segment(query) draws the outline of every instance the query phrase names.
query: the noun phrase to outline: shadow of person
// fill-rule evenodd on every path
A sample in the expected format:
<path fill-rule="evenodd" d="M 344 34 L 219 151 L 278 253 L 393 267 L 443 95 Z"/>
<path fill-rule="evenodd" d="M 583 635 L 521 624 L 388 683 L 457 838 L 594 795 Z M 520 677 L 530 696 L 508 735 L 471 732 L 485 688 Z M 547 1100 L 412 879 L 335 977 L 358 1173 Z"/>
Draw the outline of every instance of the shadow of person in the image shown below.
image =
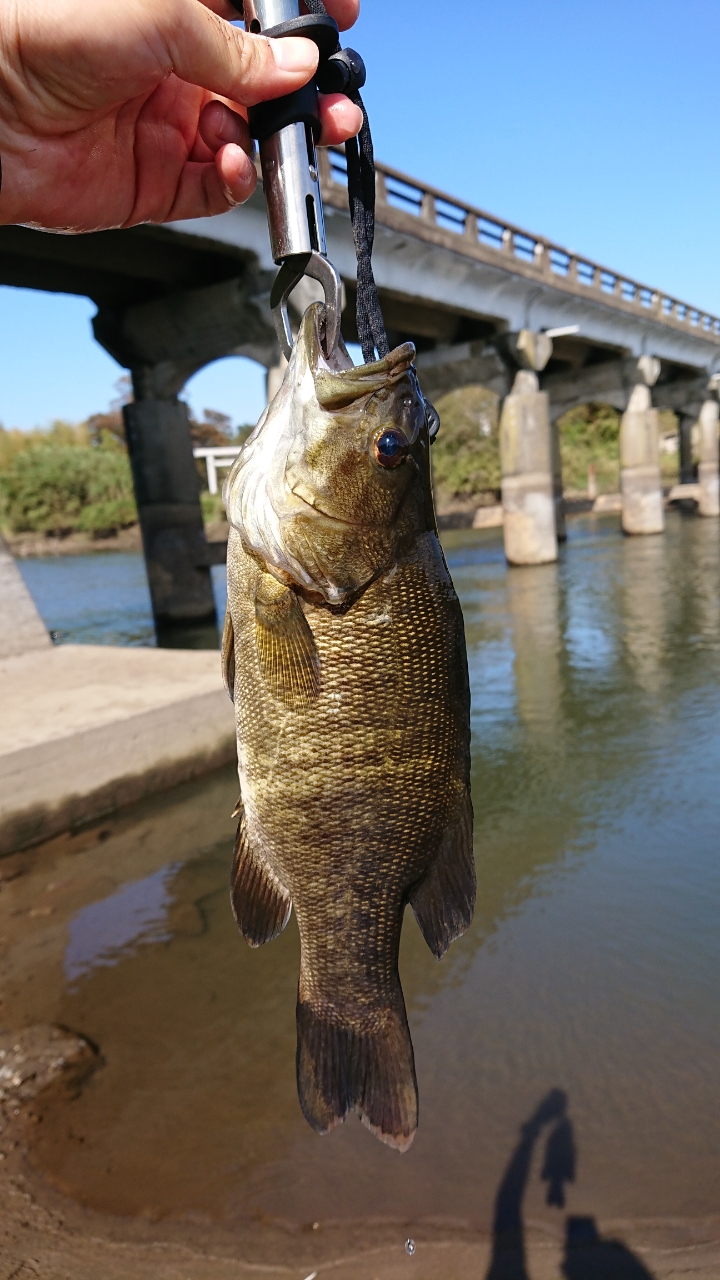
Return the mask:
<path fill-rule="evenodd" d="M 562 1115 L 548 1137 L 544 1161 L 541 1173 L 541 1179 L 548 1182 L 548 1186 L 546 1204 L 560 1208 L 565 1207 L 565 1190 L 564 1183 L 575 1181 L 576 1153 L 572 1124 L 567 1115 Z"/>
<path fill-rule="evenodd" d="M 599 1235 L 594 1218 L 590 1216 L 569 1216 L 566 1225 L 565 1251 L 562 1266 L 562 1273 L 566 1280 L 654 1280 L 653 1275 L 633 1252 L 620 1242 L 612 1239 L 604 1239 Z"/>
<path fill-rule="evenodd" d="M 506 1168 L 496 1196 L 494 1213 L 492 1254 L 486 1280 L 529 1280 L 527 1268 L 522 1210 L 522 1203 L 528 1180 L 534 1149 L 545 1125 L 561 1119 L 565 1114 L 567 1106 L 567 1095 L 561 1089 L 552 1089 L 521 1128 L 520 1137 Z"/>

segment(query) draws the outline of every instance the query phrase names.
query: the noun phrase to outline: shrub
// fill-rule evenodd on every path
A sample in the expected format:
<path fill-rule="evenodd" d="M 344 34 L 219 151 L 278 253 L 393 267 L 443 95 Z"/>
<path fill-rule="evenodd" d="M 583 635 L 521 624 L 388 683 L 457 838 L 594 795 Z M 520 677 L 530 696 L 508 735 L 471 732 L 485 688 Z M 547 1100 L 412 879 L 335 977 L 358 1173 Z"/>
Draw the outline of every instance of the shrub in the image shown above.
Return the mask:
<path fill-rule="evenodd" d="M 101 537 L 137 521 L 129 461 L 121 450 L 42 444 L 16 454 L 2 477 L 5 518 L 14 532 L 32 531 L 58 535 L 79 529 Z"/>
<path fill-rule="evenodd" d="M 435 405 L 441 417 L 441 429 L 432 451 L 433 480 L 438 500 L 445 501 L 454 497 L 466 498 L 499 490 L 501 481 L 500 470 L 498 424 L 498 397 L 488 389 L 478 385 L 472 385 L 450 392 L 439 398 Z"/>

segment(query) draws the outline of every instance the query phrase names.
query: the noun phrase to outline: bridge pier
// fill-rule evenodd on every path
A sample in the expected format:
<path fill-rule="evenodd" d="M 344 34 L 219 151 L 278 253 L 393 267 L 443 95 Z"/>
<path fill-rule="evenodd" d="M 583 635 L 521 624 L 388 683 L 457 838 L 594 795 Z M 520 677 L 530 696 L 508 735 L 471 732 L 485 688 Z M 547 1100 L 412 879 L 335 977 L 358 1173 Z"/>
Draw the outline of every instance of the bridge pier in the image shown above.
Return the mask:
<path fill-rule="evenodd" d="M 503 354 L 519 368 L 510 393 L 505 399 L 500 420 L 500 446 L 505 553 L 510 565 L 534 565 L 557 560 L 556 496 L 559 449 L 554 452 L 547 394 L 539 390 L 538 372 L 544 368 L 552 353 L 552 341 L 544 335 L 523 329 L 519 334 L 506 335 L 502 345 Z"/>
<path fill-rule="evenodd" d="M 622 420 L 620 432 L 620 470 L 622 502 L 622 525 L 624 533 L 632 535 L 661 533 L 664 528 L 664 512 L 659 460 L 659 432 L 657 411 L 652 408 L 650 388 L 656 382 L 660 372 L 660 361 L 652 357 L 644 356 L 639 359 L 637 367 L 639 379 L 634 387 Z"/>
<path fill-rule="evenodd" d="M 258 283 L 244 277 L 130 306 L 122 311 L 100 310 L 93 323 L 96 338 L 132 375 L 134 400 L 123 412 L 158 643 L 164 647 L 210 648 L 218 645 L 217 619 L 211 580 L 211 553 L 205 535 L 200 499 L 200 483 L 193 456 L 188 409 L 177 397 L 188 378 L 208 363 L 230 354 L 245 354 L 268 366 L 277 364 L 277 341 L 268 316 L 252 291 Z"/>
<path fill-rule="evenodd" d="M 720 516 L 720 489 L 718 427 L 720 416 L 720 407 L 715 393 L 703 403 L 699 418 L 700 438 L 700 460 L 698 468 L 699 494 L 699 515 L 714 517 Z M 718 379 L 712 378 L 707 389 L 716 393 L 718 389 Z"/>
<path fill-rule="evenodd" d="M 147 370 L 132 370 L 135 401 L 124 408 L 123 414 L 142 534 L 143 547 L 158 642 L 162 647 L 211 647 L 217 643 L 217 621 L 200 498 L 200 484 L 193 455 L 187 407 L 176 398 L 161 399 L 143 394 L 148 381 Z"/>

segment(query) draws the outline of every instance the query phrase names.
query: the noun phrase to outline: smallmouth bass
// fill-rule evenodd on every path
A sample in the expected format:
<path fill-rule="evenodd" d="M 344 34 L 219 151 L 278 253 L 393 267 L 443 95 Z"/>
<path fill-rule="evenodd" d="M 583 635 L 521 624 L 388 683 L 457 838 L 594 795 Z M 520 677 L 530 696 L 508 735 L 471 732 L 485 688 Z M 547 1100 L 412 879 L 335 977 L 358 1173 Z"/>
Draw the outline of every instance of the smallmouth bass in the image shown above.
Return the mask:
<path fill-rule="evenodd" d="M 297 1085 L 302 1112 L 317 1132 L 328 1132 L 353 1109 L 378 1138 L 402 1151 L 410 1147 L 417 1124 L 417 1090 L 413 1052 L 398 971 L 398 954 L 404 907 L 409 902 L 431 951 L 439 958 L 471 922 L 475 893 L 469 770 L 469 692 L 462 616 L 437 537 L 432 504 L 426 410 L 412 364 L 416 349 L 407 342 L 379 361 L 355 368 L 342 344 L 328 361 L 320 343 L 321 306 L 314 304 L 306 314 L 281 388 L 248 439 L 225 483 L 224 496 L 231 527 L 228 549 L 228 609 L 223 638 L 223 671 L 236 711 L 241 798 L 231 884 L 232 903 L 239 929 L 255 947 L 280 934 L 294 906 L 302 943 L 297 1012 Z"/>

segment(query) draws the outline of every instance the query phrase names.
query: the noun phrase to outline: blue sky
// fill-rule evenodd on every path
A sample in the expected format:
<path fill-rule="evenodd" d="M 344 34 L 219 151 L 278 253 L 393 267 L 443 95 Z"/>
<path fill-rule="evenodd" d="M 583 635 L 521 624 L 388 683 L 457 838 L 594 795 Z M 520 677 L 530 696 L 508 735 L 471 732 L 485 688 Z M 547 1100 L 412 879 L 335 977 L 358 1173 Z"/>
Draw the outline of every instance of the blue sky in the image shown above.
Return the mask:
<path fill-rule="evenodd" d="M 360 22 L 348 40 L 362 52 L 368 67 L 367 100 L 378 156 L 388 163 L 691 303 L 720 315 L 720 104 L 717 90 L 720 7 L 717 0 L 602 0 L 463 0 L 443 5 L 424 0 L 365 0 Z M 28 427 L 59 417 L 79 419 L 108 405 L 121 370 L 93 341 L 89 325 L 94 308 L 89 301 L 0 288 L 0 423 Z M 208 406 L 228 413 L 237 423 L 256 419 L 264 401 L 264 372 L 249 361 L 228 360 L 206 369 L 188 384 L 187 398 L 198 413 Z"/>

